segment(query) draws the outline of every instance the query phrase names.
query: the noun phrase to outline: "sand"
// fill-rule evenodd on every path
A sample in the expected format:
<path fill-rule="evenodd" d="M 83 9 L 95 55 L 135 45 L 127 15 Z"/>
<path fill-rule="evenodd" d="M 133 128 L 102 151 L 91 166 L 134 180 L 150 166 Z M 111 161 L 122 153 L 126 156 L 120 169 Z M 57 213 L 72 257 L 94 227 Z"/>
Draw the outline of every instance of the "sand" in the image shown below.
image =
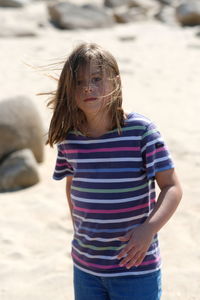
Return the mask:
<path fill-rule="evenodd" d="M 124 106 L 127 110 L 140 112 L 153 120 L 158 126 L 169 146 L 184 190 L 184 197 L 175 215 L 170 221 L 160 232 L 163 263 L 163 300 L 200 300 L 200 236 L 199 232 L 200 220 L 200 187 L 199 183 L 200 173 L 200 132 L 199 128 L 200 94 L 199 84 L 200 74 L 200 39 L 195 36 L 196 28 L 186 28 L 172 27 L 151 21 L 117 26 L 113 28 L 87 31 L 59 31 L 52 28 L 41 29 L 39 36 L 34 38 L 8 38 L 0 39 L 0 52 L 1 70 L 0 75 L 1 99 L 12 96 L 23 95 L 29 96 L 37 106 L 47 131 L 51 113 L 46 107 L 46 97 L 37 97 L 37 93 L 52 90 L 56 87 L 54 81 L 27 67 L 23 61 L 35 65 L 46 65 L 67 55 L 79 42 L 86 41 L 96 42 L 110 50 L 118 60 L 121 72 L 123 85 Z M 0 216 L 0 300 L 56 300 L 73 300 L 72 264 L 70 252 L 72 233 L 72 225 L 65 195 L 65 181 L 57 182 L 51 179 L 56 157 L 56 150 L 45 146 L 45 161 L 39 166 L 40 178 L 40 183 L 28 189 L 16 192 L 0 194 L 1 211 Z M 125 36 L 127 41 L 122 41 Z"/>

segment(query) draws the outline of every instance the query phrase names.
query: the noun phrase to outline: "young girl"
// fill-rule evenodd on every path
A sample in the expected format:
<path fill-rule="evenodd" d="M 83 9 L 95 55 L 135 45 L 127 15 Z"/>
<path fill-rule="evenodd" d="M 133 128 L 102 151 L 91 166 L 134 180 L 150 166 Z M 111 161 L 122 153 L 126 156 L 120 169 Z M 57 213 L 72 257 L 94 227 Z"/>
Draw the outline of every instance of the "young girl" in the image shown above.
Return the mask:
<path fill-rule="evenodd" d="M 76 300 L 158 300 L 161 296 L 161 279 L 160 268 L 161 264 L 157 233 L 170 218 L 176 209 L 181 199 L 181 188 L 174 170 L 174 166 L 166 146 L 159 132 L 153 123 L 145 117 L 136 113 L 125 114 L 122 108 L 122 94 L 119 70 L 115 59 L 110 53 L 97 45 L 85 43 L 76 48 L 68 58 L 64 66 L 59 79 L 57 91 L 50 102 L 54 109 L 47 142 L 52 146 L 57 143 L 58 151 L 56 166 L 53 177 L 57 180 L 67 177 L 66 188 L 69 207 L 71 212 L 74 229 L 74 235 L 72 243 L 72 256 L 74 264 L 74 288 Z M 155 192 L 155 180 L 160 188 L 160 192 L 157 199 Z"/>

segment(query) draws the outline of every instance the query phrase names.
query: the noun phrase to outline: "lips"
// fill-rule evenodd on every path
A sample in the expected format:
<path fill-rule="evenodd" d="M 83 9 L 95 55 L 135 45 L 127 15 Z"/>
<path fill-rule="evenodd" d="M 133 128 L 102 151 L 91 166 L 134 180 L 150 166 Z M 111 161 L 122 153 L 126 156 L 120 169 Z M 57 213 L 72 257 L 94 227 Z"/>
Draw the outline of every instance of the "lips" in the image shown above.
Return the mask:
<path fill-rule="evenodd" d="M 84 99 L 84 102 L 94 101 L 98 98 L 92 97 Z"/>

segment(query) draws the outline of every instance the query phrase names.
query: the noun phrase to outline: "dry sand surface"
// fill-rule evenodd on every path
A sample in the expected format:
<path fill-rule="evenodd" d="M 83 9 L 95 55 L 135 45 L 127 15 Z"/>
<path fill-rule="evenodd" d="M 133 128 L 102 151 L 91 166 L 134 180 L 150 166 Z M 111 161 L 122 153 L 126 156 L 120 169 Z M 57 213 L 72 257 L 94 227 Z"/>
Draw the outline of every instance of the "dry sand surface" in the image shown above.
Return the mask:
<path fill-rule="evenodd" d="M 46 107 L 46 99 L 42 97 L 36 97 L 37 93 L 55 89 L 55 82 L 27 67 L 23 62 L 38 65 L 46 65 L 64 57 L 81 41 L 96 42 L 110 50 L 118 60 L 122 76 L 123 83 L 124 105 L 127 110 L 137 111 L 150 117 L 158 126 L 168 144 L 177 167 L 184 191 L 184 198 L 177 212 L 171 221 L 161 230 L 160 234 L 163 262 L 163 281 L 164 287 L 163 300 L 200 300 L 200 180 L 200 120 L 199 116 L 200 108 L 200 38 L 195 37 L 195 28 L 182 29 L 178 27 L 171 27 L 154 22 L 121 25 L 110 29 L 71 32 L 67 31 L 59 31 L 52 28 L 42 30 L 37 38 L 8 38 L 0 39 L 0 52 L 1 70 L 0 75 L 1 99 L 11 96 L 22 95 L 27 95 L 34 101 L 44 121 L 44 125 L 47 130 L 51 113 Z M 39 166 L 41 180 L 39 184 L 31 188 L 17 192 L 0 194 L 1 211 L 0 224 L 0 300 L 73 300 L 72 273 L 72 263 L 70 255 L 70 249 L 72 234 L 72 226 L 65 196 L 65 182 L 55 182 L 51 179 L 56 156 L 56 150 L 45 147 L 45 162 Z M 126 41 L 121 40 L 126 37 Z"/>

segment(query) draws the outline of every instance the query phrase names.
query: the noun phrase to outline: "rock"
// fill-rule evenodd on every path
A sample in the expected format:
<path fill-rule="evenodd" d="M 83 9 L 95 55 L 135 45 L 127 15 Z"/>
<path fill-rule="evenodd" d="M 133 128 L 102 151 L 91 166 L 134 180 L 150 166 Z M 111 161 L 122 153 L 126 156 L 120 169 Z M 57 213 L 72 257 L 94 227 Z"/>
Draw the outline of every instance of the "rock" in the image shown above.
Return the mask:
<path fill-rule="evenodd" d="M 155 7 L 158 7 L 158 5 L 157 1 L 153 0 L 133 0 L 129 2 L 129 7 L 139 7 L 144 9 L 147 10 L 151 9 Z"/>
<path fill-rule="evenodd" d="M 30 0 L 0 0 L 0 7 L 9 7 L 18 8 L 22 7 L 27 4 L 28 4 L 32 1 Z"/>
<path fill-rule="evenodd" d="M 176 8 L 176 17 L 179 23 L 184 26 L 193 26 L 200 25 L 200 1 L 198 0 L 192 0 L 185 3 L 183 3 Z"/>
<path fill-rule="evenodd" d="M 156 0 L 162 4 L 172 6 L 175 4 L 173 3 L 177 1 L 175 0 L 176 1 L 173 0 Z"/>
<path fill-rule="evenodd" d="M 113 17 L 108 14 L 103 9 L 93 5 L 86 5 L 80 6 L 65 2 L 61 2 L 57 3 L 49 4 L 48 9 L 52 23 L 59 28 L 64 29 L 88 29 L 101 27 L 101 28 L 110 26 L 114 24 Z"/>
<path fill-rule="evenodd" d="M 113 8 L 113 14 L 115 19 L 117 23 L 126 23 L 136 21 L 146 20 L 148 18 L 152 18 L 158 10 L 159 9 L 159 5 L 153 0 L 133 0 L 128 2 L 128 5 L 121 6 Z"/>
<path fill-rule="evenodd" d="M 104 5 L 111 8 L 114 8 L 122 6 L 133 7 L 138 7 L 142 8 L 147 9 L 151 8 L 156 5 L 157 7 L 157 4 L 156 0 L 104 0 Z"/>
<path fill-rule="evenodd" d="M 33 153 L 37 162 L 43 162 L 43 153 L 44 147 L 43 134 L 44 134 L 41 120 L 38 111 L 29 98 L 21 96 L 21 97 L 12 98 L 6 99 L 0 102 L 0 160 L 9 154 L 15 151 L 27 148 L 31 150 Z"/>
<path fill-rule="evenodd" d="M 0 37 L 35 37 L 38 35 L 37 30 L 37 29 L 32 26 L 22 26 L 22 24 L 16 24 L 15 26 L 10 24 L 11 25 L 6 24 L 8 25 L 3 24 L 2 26 L 1 24 Z"/>
<path fill-rule="evenodd" d="M 7 37 L 36 37 L 42 33 L 41 27 L 49 26 L 50 27 L 47 10 L 45 4 L 41 2 L 33 2 L 31 4 L 19 9 L 8 8 L 4 9 L 0 9 L 0 37 L 6 38 Z"/>
<path fill-rule="evenodd" d="M 154 0 L 132 0 L 129 4 L 129 8 L 137 8 L 141 10 L 145 14 L 149 17 L 153 17 L 157 11 L 158 11 L 160 6 L 158 2 Z"/>
<path fill-rule="evenodd" d="M 122 36 L 119 36 L 118 39 L 123 42 L 131 42 L 136 40 L 136 36 L 130 35 L 126 35 Z"/>
<path fill-rule="evenodd" d="M 174 26 L 178 25 L 178 24 L 175 14 L 174 8 L 173 8 L 169 6 L 162 6 L 164 7 L 160 8 L 159 12 L 155 14 L 155 18 L 160 21 L 169 25 L 173 25 Z"/>
<path fill-rule="evenodd" d="M 126 5 L 128 6 L 130 4 L 131 0 L 104 0 L 104 5 L 107 7 L 113 8 Z"/>
<path fill-rule="evenodd" d="M 145 20 L 147 16 L 146 17 L 146 12 L 141 8 L 132 8 L 124 7 L 120 7 L 116 9 L 115 8 L 113 15 L 117 23 L 126 23 L 130 22 L 137 21 Z"/>
<path fill-rule="evenodd" d="M 0 165 L 0 192 L 17 190 L 22 188 L 26 188 L 31 186 L 39 182 L 39 176 L 37 170 L 37 165 L 34 157 L 32 151 L 28 149 L 23 149 L 25 150 L 21 150 L 14 152 L 6 157 Z"/>

